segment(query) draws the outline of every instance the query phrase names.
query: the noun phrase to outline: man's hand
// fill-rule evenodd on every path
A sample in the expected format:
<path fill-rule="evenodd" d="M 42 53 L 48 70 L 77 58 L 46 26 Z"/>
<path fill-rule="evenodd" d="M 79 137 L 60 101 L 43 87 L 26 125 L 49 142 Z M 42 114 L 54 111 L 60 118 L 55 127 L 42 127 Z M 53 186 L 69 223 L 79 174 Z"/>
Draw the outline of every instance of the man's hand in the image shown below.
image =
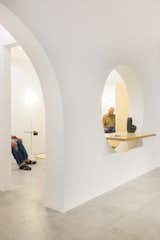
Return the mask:
<path fill-rule="evenodd" d="M 17 137 L 18 136 L 12 135 L 11 138 L 17 141 L 22 142 L 24 141 L 22 139 Z"/>
<path fill-rule="evenodd" d="M 16 141 L 11 141 L 11 147 L 13 148 L 17 148 L 17 144 Z"/>

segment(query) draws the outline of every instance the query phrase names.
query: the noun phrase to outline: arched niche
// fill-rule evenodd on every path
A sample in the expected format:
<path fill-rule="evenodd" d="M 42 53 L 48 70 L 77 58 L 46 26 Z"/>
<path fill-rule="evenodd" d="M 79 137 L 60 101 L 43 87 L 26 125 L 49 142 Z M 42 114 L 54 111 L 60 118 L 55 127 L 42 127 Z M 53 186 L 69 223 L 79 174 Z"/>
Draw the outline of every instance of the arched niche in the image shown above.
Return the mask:
<path fill-rule="evenodd" d="M 58 81 L 57 81 L 55 72 L 52 65 L 49 60 L 48 56 L 39 42 L 32 33 L 14 13 L 7 8 L 2 4 L 0 4 L 0 22 L 12 35 L 21 46 L 29 57 L 37 73 L 41 83 L 42 90 L 44 97 L 45 106 L 46 114 L 46 152 L 47 160 L 46 175 L 45 204 L 46 206 L 63 212 L 63 172 L 64 150 L 64 125 L 63 112 L 62 99 Z"/>
<path fill-rule="evenodd" d="M 137 128 L 137 132 L 140 132 L 143 126 L 143 120 L 144 106 L 143 95 L 141 87 L 140 81 L 133 69 L 126 65 L 119 65 L 113 69 L 110 73 L 105 83 L 102 95 L 102 117 L 107 111 L 110 107 L 114 107 L 115 111 L 116 119 L 115 134 L 120 135 L 127 134 L 127 118 L 132 116 L 133 121 Z M 114 141 L 108 140 L 106 144 L 112 147 L 107 149 L 111 152 L 116 152 L 119 145 L 119 141 Z M 108 134 L 105 134 L 105 138 L 106 136 Z"/>

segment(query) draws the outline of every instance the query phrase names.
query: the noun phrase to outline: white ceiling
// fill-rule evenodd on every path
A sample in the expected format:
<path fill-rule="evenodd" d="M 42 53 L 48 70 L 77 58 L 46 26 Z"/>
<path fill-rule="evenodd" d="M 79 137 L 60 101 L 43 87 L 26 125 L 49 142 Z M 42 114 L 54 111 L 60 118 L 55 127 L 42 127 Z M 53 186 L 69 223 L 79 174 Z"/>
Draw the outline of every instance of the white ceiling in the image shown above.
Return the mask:
<path fill-rule="evenodd" d="M 0 46 L 3 46 L 11 44 L 16 43 L 16 41 L 12 35 L 1 25 L 0 26 Z"/>

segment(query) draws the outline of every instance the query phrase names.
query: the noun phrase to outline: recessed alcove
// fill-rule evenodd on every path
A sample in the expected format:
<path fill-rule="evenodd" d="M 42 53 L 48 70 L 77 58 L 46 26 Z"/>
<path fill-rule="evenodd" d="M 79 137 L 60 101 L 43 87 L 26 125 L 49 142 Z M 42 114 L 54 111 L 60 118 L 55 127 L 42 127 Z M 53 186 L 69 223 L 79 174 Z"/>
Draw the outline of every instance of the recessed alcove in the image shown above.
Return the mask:
<path fill-rule="evenodd" d="M 140 80 L 137 75 L 129 66 L 125 65 L 119 65 L 113 69 L 108 76 L 107 80 L 106 80 L 102 96 L 102 120 L 104 115 L 107 115 L 107 111 L 108 111 L 110 107 L 114 108 L 115 120 L 115 131 L 112 133 L 104 133 L 106 139 L 107 145 L 109 152 L 116 152 L 127 151 L 133 148 L 141 146 L 143 145 L 142 139 L 145 137 L 150 137 L 155 134 L 142 134 L 143 124 L 143 114 L 144 110 L 143 93 L 141 87 Z M 130 116 L 133 120 L 133 124 L 136 125 L 136 133 L 128 133 L 127 128 L 127 120 Z"/>

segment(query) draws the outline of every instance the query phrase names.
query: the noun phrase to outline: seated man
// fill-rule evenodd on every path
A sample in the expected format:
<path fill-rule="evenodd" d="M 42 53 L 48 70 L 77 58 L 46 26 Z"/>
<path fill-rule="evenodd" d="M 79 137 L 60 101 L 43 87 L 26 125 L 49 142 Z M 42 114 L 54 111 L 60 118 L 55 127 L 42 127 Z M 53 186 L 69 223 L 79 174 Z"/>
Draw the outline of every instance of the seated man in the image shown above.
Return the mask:
<path fill-rule="evenodd" d="M 12 153 L 18 165 L 21 170 L 31 170 L 31 167 L 28 166 L 28 164 L 36 164 L 36 161 L 32 161 L 28 159 L 28 155 L 26 150 L 23 144 L 22 139 L 19 138 L 15 136 L 11 136 L 11 145 Z"/>
<path fill-rule="evenodd" d="M 115 118 L 114 109 L 115 108 L 111 107 L 108 109 L 108 113 L 106 113 L 103 117 L 103 122 L 104 132 L 107 133 L 111 133 L 115 132 Z"/>

